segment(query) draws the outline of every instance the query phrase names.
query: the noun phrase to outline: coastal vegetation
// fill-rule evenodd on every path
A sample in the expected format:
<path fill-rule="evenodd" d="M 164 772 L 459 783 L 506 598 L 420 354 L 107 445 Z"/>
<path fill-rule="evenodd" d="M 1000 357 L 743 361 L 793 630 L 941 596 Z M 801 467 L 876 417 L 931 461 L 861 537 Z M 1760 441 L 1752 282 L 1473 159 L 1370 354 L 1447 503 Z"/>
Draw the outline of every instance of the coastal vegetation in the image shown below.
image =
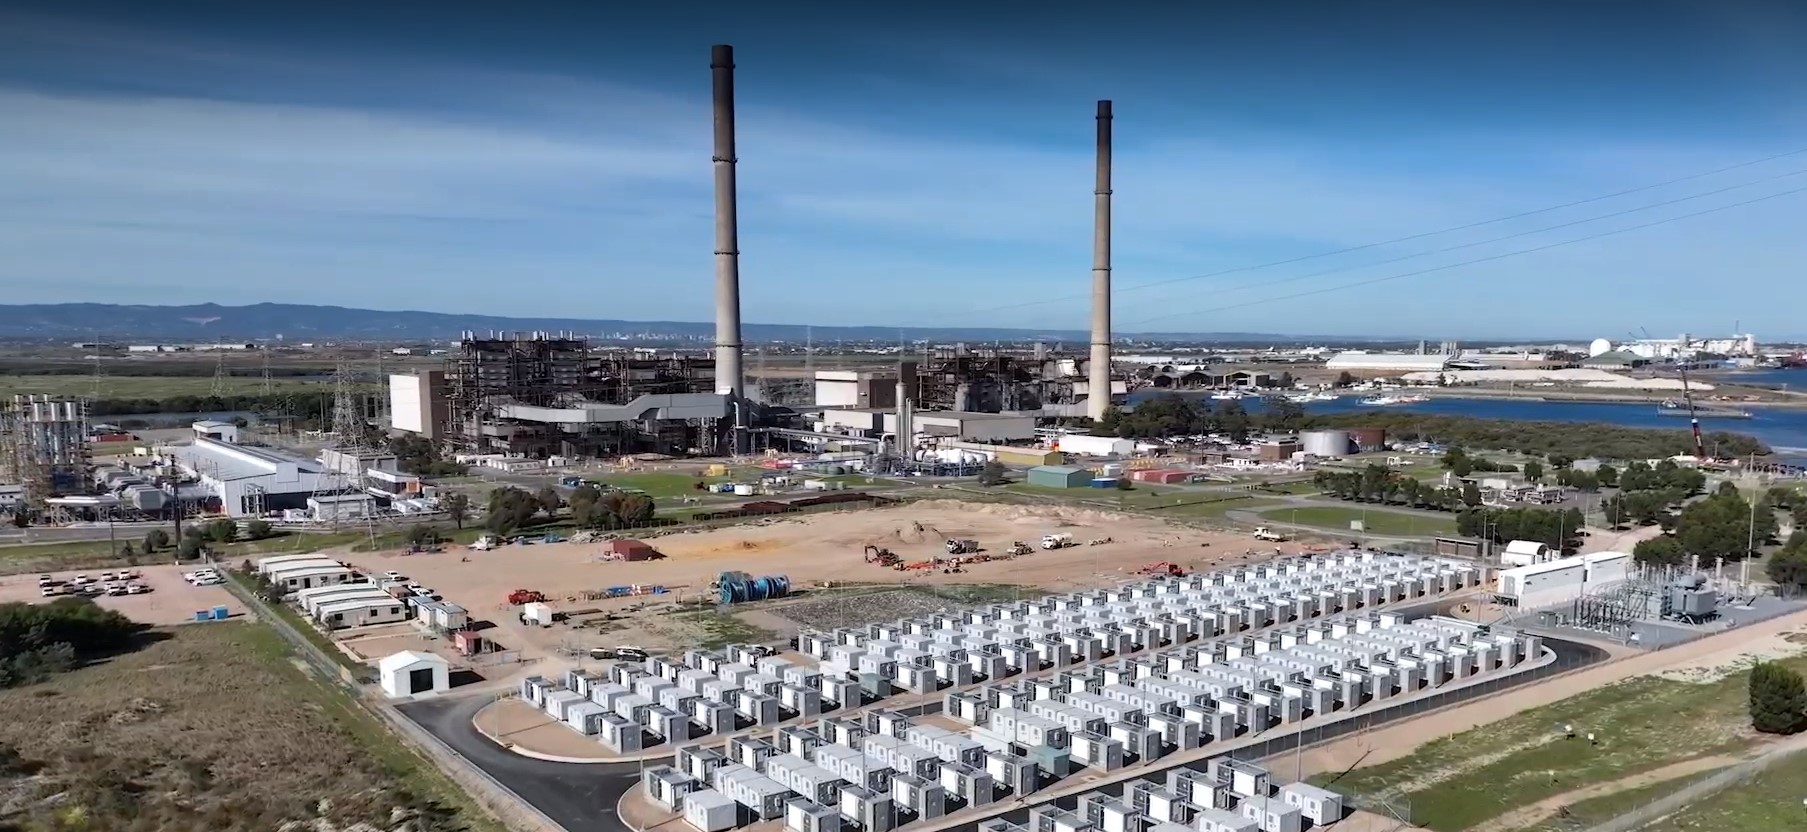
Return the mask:
<path fill-rule="evenodd" d="M 1599 423 L 1504 420 L 1395 411 L 1380 413 L 1327 414 L 1304 417 L 1302 428 L 1341 428 L 1364 427 L 1385 428 L 1391 440 L 1432 442 L 1477 450 L 1499 450 L 1541 457 L 1591 458 L 1621 460 L 1654 459 L 1692 453 L 1695 447 L 1689 431 L 1622 427 Z M 1770 454 L 1769 447 L 1749 436 L 1717 431 L 1706 434 L 1703 441 L 1723 457 L 1742 457 Z"/>

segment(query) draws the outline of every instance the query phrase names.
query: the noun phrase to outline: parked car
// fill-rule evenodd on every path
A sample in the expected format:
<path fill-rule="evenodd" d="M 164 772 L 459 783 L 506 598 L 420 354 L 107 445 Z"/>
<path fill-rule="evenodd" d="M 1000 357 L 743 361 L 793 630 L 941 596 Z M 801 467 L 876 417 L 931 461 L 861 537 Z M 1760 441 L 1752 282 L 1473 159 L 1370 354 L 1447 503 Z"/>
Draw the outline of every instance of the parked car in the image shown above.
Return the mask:
<path fill-rule="evenodd" d="M 65 594 L 65 589 L 61 584 L 40 585 L 40 593 L 42 597 L 55 597 Z"/>
<path fill-rule="evenodd" d="M 395 570 L 389 570 L 384 573 L 385 580 L 390 581 L 401 581 L 407 577 L 400 572 Z"/>
<path fill-rule="evenodd" d="M 52 575 L 44 574 L 39 577 L 38 584 L 41 587 L 56 585 L 60 583 Z"/>
<path fill-rule="evenodd" d="M 139 583 L 134 582 L 127 584 L 126 589 L 127 594 L 143 594 L 151 591 L 149 586 Z"/>

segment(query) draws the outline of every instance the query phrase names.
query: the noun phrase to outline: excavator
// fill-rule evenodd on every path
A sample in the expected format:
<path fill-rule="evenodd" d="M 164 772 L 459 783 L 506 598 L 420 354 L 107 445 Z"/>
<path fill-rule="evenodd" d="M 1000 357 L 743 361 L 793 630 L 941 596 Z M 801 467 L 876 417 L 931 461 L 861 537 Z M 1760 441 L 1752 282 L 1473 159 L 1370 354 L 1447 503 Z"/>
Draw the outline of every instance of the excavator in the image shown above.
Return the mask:
<path fill-rule="evenodd" d="M 1008 554 L 1013 557 L 1025 556 L 1031 554 L 1035 551 L 1031 546 L 1024 542 L 1020 541 L 1013 541 L 1008 550 Z"/>
<path fill-rule="evenodd" d="M 1156 562 L 1145 565 L 1137 570 L 1136 574 L 1140 575 L 1174 577 L 1184 577 L 1186 573 L 1181 566 L 1168 562 Z"/>
<path fill-rule="evenodd" d="M 883 567 L 893 567 L 901 562 L 901 558 L 889 549 L 873 545 L 865 545 L 864 550 L 864 556 L 865 562 L 879 565 Z"/>

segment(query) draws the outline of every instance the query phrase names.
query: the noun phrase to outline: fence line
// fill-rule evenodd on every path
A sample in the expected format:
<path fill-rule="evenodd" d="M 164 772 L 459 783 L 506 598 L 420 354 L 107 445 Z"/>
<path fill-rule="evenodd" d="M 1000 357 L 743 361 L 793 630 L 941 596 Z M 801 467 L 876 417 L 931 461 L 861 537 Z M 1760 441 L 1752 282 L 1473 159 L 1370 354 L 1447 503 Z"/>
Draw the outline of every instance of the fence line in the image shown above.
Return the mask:
<path fill-rule="evenodd" d="M 460 753 L 385 702 L 373 700 L 369 688 L 355 680 L 350 672 L 297 630 L 254 591 L 244 585 L 239 575 L 204 553 L 201 559 L 225 579 L 224 587 L 295 648 L 296 654 L 327 678 L 334 681 L 358 704 L 388 726 L 428 759 L 450 761 L 451 765 L 434 765 L 511 829 L 525 828 L 563 831 L 563 827 Z M 491 696 L 492 701 L 508 694 Z"/>
<path fill-rule="evenodd" d="M 1589 828 L 1584 832 L 1631 832 L 1682 809 L 1696 801 L 1731 787 L 1744 784 L 1778 763 L 1802 751 L 1798 748 L 1781 748 L 1716 772 L 1689 784 L 1666 790 L 1662 796 L 1602 823 Z"/>

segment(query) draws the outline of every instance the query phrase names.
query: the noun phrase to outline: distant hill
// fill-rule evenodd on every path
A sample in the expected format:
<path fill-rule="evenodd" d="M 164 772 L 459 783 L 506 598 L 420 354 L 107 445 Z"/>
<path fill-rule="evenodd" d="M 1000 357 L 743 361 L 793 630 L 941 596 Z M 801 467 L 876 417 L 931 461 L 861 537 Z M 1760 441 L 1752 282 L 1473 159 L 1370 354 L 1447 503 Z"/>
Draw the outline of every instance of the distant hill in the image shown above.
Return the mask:
<path fill-rule="evenodd" d="M 72 304 L 0 305 L 0 339 L 159 340 L 190 342 L 282 339 L 291 343 L 334 339 L 396 341 L 457 339 L 462 332 L 565 331 L 596 337 L 711 341 L 715 330 L 712 322 L 601 320 L 574 318 L 523 318 L 414 311 L 386 311 L 327 306 L 267 303 L 244 306 L 201 305 L 161 306 L 84 303 Z M 1080 330 L 1042 330 L 1015 328 L 969 328 L 783 325 L 743 323 L 743 338 L 751 342 L 800 341 L 812 337 L 817 341 L 895 343 L 900 339 L 940 341 L 1014 341 L 1085 342 L 1089 334 Z M 1246 343 L 1297 341 L 1302 337 L 1254 333 L 1136 333 L 1137 338 Z"/>

